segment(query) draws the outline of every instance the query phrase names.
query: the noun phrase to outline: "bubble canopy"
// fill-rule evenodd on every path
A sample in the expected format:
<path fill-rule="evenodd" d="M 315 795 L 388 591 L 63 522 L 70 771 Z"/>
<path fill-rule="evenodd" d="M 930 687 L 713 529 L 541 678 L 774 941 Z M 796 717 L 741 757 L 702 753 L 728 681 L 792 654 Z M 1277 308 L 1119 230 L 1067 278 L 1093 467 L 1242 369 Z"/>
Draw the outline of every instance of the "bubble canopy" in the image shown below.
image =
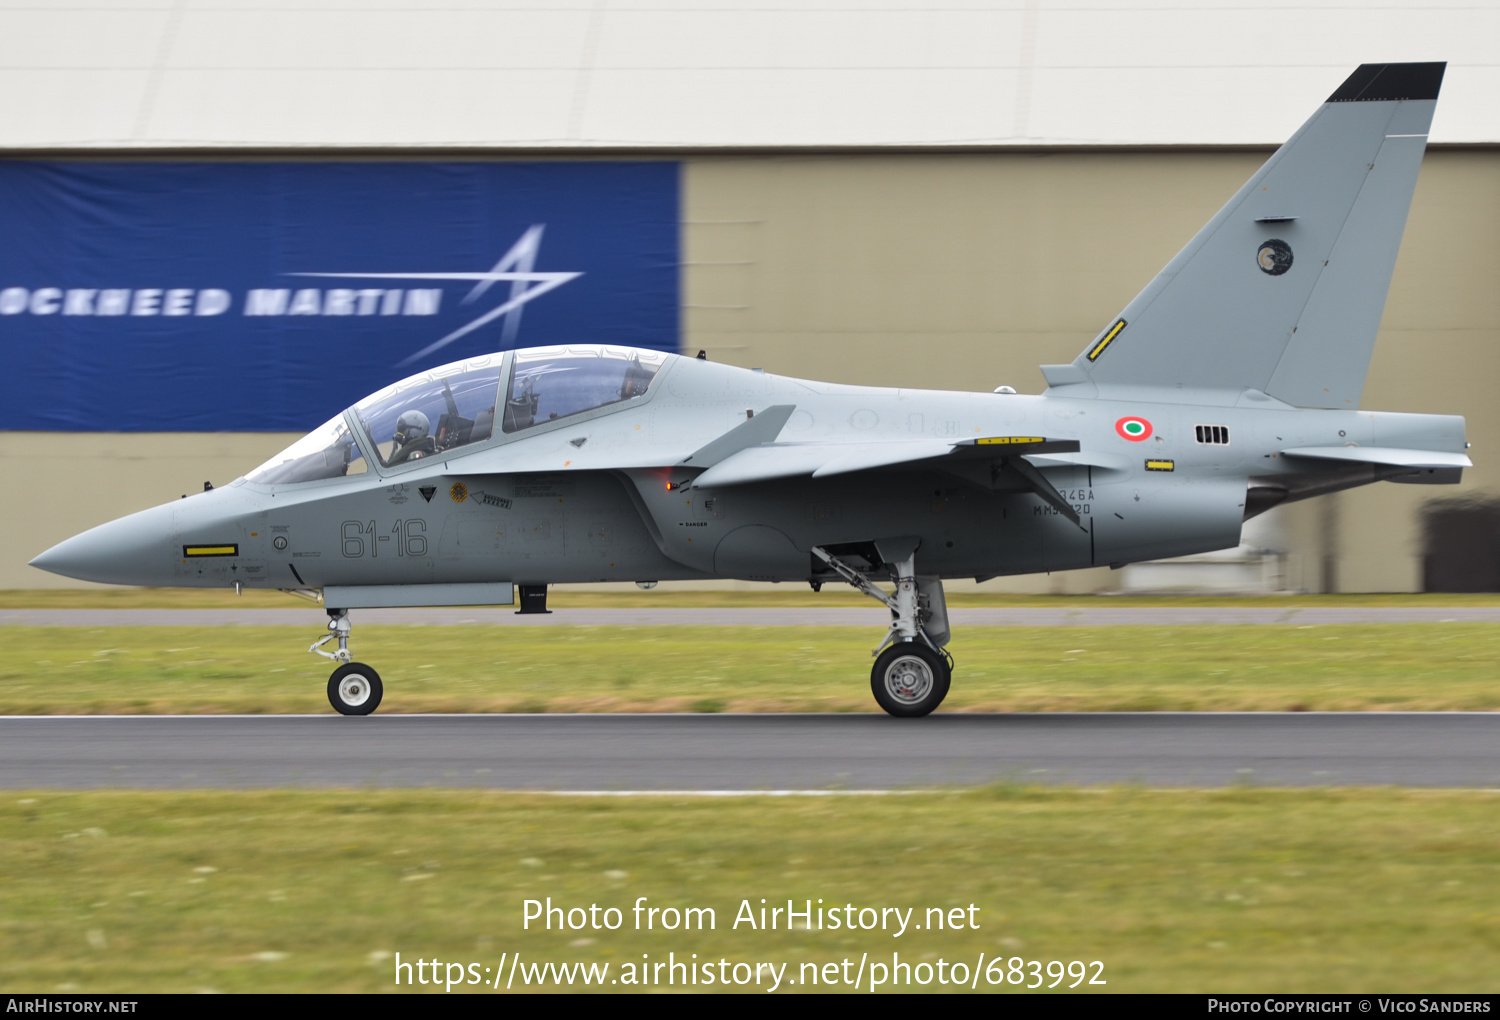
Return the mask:
<path fill-rule="evenodd" d="M 295 484 L 361 474 L 370 470 L 369 457 L 384 470 L 493 438 L 500 400 L 504 355 L 497 354 L 450 364 L 408 377 L 375 393 L 307 435 L 245 476 L 247 481 L 268 484 Z M 502 420 L 502 432 L 511 433 L 644 395 L 668 356 L 661 352 L 592 346 L 524 349 L 513 354 Z M 349 427 L 348 416 L 358 422 L 362 436 Z"/>
<path fill-rule="evenodd" d="M 364 473 L 368 468 L 360 448 L 346 422 L 344 415 L 340 414 L 306 435 L 293 444 L 246 475 L 247 481 L 265 484 L 290 484 Z"/>
<path fill-rule="evenodd" d="M 374 452 L 382 467 L 391 467 L 489 439 L 492 435 L 503 356 L 497 354 L 462 362 L 456 362 L 400 381 L 356 403 L 352 412 L 375 447 Z"/>
<path fill-rule="evenodd" d="M 659 352 L 620 348 L 581 346 L 525 349 L 515 352 L 502 425 L 506 434 L 645 395 L 667 356 Z"/>

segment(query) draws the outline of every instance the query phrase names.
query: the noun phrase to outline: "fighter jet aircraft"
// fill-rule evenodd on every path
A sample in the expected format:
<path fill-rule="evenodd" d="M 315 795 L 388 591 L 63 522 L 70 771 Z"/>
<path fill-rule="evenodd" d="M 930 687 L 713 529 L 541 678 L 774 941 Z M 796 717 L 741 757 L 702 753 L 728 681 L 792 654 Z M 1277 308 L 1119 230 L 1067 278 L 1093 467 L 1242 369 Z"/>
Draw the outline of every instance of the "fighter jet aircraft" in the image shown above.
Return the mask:
<path fill-rule="evenodd" d="M 518 587 L 522 612 L 543 610 L 550 583 L 716 579 L 850 584 L 890 608 L 891 626 L 877 648 L 870 683 L 879 706 L 895 716 L 925 716 L 944 700 L 953 671 L 942 581 L 1125 564 L 1237 546 L 1243 521 L 1276 505 L 1379 481 L 1453 484 L 1468 465 L 1463 418 L 1361 410 L 1361 393 L 1445 64 L 1362 65 L 1071 364 L 1042 367 L 1049 388 L 1040 395 L 876 388 L 799 380 L 660 352 L 587 344 L 493 354 L 424 371 L 371 395 L 233 483 L 96 527 L 37 556 L 32 565 L 75 578 L 128 585 L 297 589 L 321 597 L 330 630 L 312 649 L 338 662 L 327 685 L 332 707 L 349 716 L 373 712 L 384 690 L 376 670 L 350 659 L 351 609 L 511 603 Z"/>

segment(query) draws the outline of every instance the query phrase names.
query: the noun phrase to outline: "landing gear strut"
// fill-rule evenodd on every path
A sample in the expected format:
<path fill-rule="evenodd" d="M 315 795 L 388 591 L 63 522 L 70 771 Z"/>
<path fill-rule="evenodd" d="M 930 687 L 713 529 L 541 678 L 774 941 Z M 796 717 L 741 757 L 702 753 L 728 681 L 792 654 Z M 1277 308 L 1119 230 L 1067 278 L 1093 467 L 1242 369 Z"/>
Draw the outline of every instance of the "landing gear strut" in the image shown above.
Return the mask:
<path fill-rule="evenodd" d="M 343 715 L 369 715 L 379 706 L 383 695 L 383 684 L 377 672 L 367 665 L 351 661 L 348 644 L 352 628 L 347 609 L 327 609 L 329 618 L 328 633 L 307 649 L 340 664 L 330 676 L 327 688 L 328 699 L 333 708 Z M 325 651 L 320 647 L 336 637 L 339 649 L 334 652 Z"/>
<path fill-rule="evenodd" d="M 871 673 L 871 688 L 876 701 L 889 714 L 900 717 L 927 716 L 943 701 L 950 687 L 953 659 L 944 649 L 950 637 L 941 583 L 939 578 L 918 578 L 915 574 L 914 551 L 892 565 L 897 588 L 888 595 L 857 570 L 820 547 L 813 547 L 812 552 L 848 583 L 891 609 L 892 623 L 881 643 L 871 653 L 877 657 Z"/>

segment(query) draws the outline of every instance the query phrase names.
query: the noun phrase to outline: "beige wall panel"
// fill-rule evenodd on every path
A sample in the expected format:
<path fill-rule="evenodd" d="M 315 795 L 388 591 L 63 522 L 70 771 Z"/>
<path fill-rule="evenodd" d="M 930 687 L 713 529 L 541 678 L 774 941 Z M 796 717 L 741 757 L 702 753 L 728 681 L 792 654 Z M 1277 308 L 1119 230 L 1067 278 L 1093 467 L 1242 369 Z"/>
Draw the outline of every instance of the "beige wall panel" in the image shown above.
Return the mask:
<path fill-rule="evenodd" d="M 756 156 L 692 159 L 685 172 L 685 348 L 706 348 L 714 359 L 791 375 L 866 384 L 983 390 L 1007 383 L 1027 393 L 1043 389 L 1038 364 L 1071 361 L 1263 161 L 1267 153 L 1154 151 L 795 157 Z M 1288 549 L 1287 584 L 1305 590 L 1321 590 L 1327 552 L 1338 588 L 1349 591 L 1414 591 L 1421 585 L 1421 509 L 1429 500 L 1500 488 L 1500 409 L 1490 395 L 1500 367 L 1500 151 L 1439 149 L 1426 155 L 1363 401 L 1370 409 L 1466 415 L 1476 463 L 1460 487 L 1378 485 L 1276 511 Z M 1082 572 L 1061 582 L 1046 578 L 990 582 L 1012 590 L 1047 591 L 1114 587 L 1115 574 Z M 698 262 L 737 260 L 731 289 L 726 266 L 699 267 Z"/>
<path fill-rule="evenodd" d="M 973 388 L 975 371 L 1033 393 L 1043 387 L 1037 364 L 1071 359 L 1188 239 L 1264 158 L 1258 154 L 1039 154 L 788 157 L 753 157 L 692 160 L 685 173 L 685 347 L 742 352 L 722 360 L 793 374 L 871 384 Z M 748 261 L 751 277 L 727 297 L 721 271 L 701 264 L 730 258 Z M 736 222 L 745 240 L 736 248 L 724 240 Z"/>
<path fill-rule="evenodd" d="M 1339 532 L 1336 554 L 1338 586 L 1343 591 L 1396 591 L 1421 589 L 1423 556 L 1422 509 L 1430 500 L 1500 493 L 1500 405 L 1491 396 L 1500 376 L 1500 243 L 1500 153 L 1462 150 L 1429 152 L 1421 173 L 1361 405 L 1371 409 L 1465 415 L 1474 464 L 1459 487 L 1437 487 L 1382 484 L 1341 494 L 1337 500 Z"/>
<path fill-rule="evenodd" d="M 1500 289 L 1494 285 L 1500 274 L 1500 152 L 1493 149 L 1453 150 L 1428 151 L 1420 173 L 1382 325 L 1384 330 L 1411 330 L 1492 328 L 1500 318 Z M 1386 344 L 1376 348 L 1378 358 Z"/>
<path fill-rule="evenodd" d="M 201 490 L 205 480 L 221 485 L 241 476 L 299 438 L 288 434 L 171 433 L 89 434 L 41 432 L 0 432 L 0 519 L 7 525 L 0 532 L 0 588 L 105 587 L 60 577 L 28 566 L 29 560 L 56 543 L 96 525 Z"/>
<path fill-rule="evenodd" d="M 1475 467 L 1467 470 L 1460 486 L 1426 486 L 1383 483 L 1339 494 L 1338 588 L 1345 592 L 1421 590 L 1423 546 L 1422 507 L 1431 500 L 1500 492 L 1500 408 L 1486 394 L 1500 378 L 1500 328 L 1472 329 L 1381 330 L 1363 402 L 1367 408 L 1425 413 L 1459 413 L 1465 416 Z M 1492 294 L 1475 294 L 1486 303 Z"/>

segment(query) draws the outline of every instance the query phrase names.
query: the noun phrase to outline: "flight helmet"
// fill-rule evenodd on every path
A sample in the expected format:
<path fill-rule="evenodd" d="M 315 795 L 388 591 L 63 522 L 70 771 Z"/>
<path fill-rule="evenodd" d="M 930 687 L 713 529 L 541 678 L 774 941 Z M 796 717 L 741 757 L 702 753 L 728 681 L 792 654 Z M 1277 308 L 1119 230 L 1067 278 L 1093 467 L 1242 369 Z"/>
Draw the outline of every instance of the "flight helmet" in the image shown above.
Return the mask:
<path fill-rule="evenodd" d="M 416 410 L 408 410 L 399 417 L 393 437 L 398 446 L 405 446 L 421 440 L 429 435 L 430 429 L 430 422 L 428 418 L 423 412 Z"/>

